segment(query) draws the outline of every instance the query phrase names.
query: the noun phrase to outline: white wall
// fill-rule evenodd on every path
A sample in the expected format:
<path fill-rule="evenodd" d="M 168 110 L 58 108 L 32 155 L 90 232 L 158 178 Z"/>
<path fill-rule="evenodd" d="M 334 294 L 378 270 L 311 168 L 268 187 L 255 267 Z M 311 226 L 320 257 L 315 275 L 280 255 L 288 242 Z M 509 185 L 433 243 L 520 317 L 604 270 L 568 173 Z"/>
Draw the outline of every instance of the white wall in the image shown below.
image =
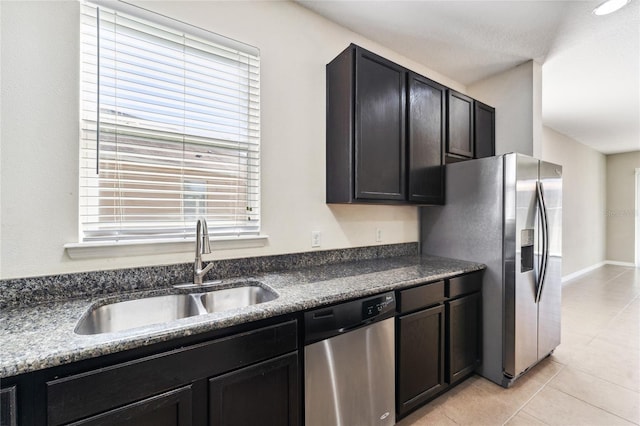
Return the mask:
<path fill-rule="evenodd" d="M 548 127 L 543 127 L 542 160 L 562 165 L 563 169 L 563 227 L 562 231 L 563 269 L 562 275 L 566 276 L 605 261 L 606 230 L 604 206 L 606 205 L 606 177 L 607 163 L 605 155 L 586 146 Z"/>
<path fill-rule="evenodd" d="M 213 252 L 209 259 L 280 254 L 310 250 L 311 230 L 322 231 L 322 249 L 375 245 L 375 227 L 383 230 L 383 244 L 418 241 L 418 216 L 416 207 L 366 206 L 328 206 L 324 203 L 325 169 L 325 65 L 352 42 L 360 45 L 457 90 L 465 92 L 465 87 L 364 38 L 332 23 L 291 2 L 206 2 L 168 1 L 164 2 L 140 2 L 144 7 L 258 47 L 261 51 L 262 141 L 262 207 L 263 233 L 270 236 L 268 246 L 261 248 Z M 1 73 L 1 118 L 0 219 L 1 224 L 0 279 L 146 265 L 190 262 L 193 256 L 189 253 L 87 260 L 71 260 L 62 245 L 78 240 L 78 128 L 79 56 L 78 3 L 71 1 L 44 1 L 40 2 L 2 2 L 0 33 Z"/>
<path fill-rule="evenodd" d="M 541 89 L 542 81 L 541 65 L 531 60 L 518 66 L 468 86 L 467 91 L 469 95 L 491 106 L 496 108 L 496 154 L 498 155 L 510 152 L 516 152 L 540 158 L 542 149 Z"/>
<path fill-rule="evenodd" d="M 78 62 L 70 59 L 78 57 L 78 5 L 71 3 L 2 2 L 1 27 L 2 32 L 0 49 L 2 74 L 1 99 L 2 143 L 0 195 L 2 199 L 0 220 L 2 228 L 1 278 L 19 275 L 36 275 L 50 269 L 54 272 L 65 270 L 60 264 L 65 255 L 61 245 L 77 238 L 77 199 L 78 123 Z"/>
<path fill-rule="evenodd" d="M 606 211 L 606 223 L 607 229 L 606 254 L 607 260 L 632 264 L 635 262 L 635 217 L 640 213 L 636 211 L 635 202 L 635 169 L 640 167 L 640 150 L 635 152 L 607 155 L 606 159 L 607 165 L 606 186 L 607 190 Z"/>

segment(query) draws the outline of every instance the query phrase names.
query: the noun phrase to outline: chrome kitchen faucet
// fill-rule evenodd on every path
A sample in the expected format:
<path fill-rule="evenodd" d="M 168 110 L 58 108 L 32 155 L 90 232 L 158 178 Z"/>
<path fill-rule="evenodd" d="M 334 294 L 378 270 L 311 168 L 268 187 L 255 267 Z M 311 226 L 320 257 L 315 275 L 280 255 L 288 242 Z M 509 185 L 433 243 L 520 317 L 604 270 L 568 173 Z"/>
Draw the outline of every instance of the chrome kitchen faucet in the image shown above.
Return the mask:
<path fill-rule="evenodd" d="M 203 284 L 203 276 L 213 267 L 213 263 L 209 263 L 206 267 L 202 268 L 202 254 L 207 254 L 211 253 L 211 249 L 208 231 L 207 223 L 205 218 L 198 218 L 196 225 L 196 243 L 195 254 L 194 273 L 193 284 Z"/>

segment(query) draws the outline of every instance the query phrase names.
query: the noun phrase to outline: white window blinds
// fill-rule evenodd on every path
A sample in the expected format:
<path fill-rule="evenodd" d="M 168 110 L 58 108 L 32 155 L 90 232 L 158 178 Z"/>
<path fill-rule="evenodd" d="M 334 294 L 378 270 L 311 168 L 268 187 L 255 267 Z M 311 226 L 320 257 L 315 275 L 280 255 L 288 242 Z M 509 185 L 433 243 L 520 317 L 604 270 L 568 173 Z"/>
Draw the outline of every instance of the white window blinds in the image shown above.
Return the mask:
<path fill-rule="evenodd" d="M 81 112 L 80 205 L 81 241 L 171 240 L 193 238 L 196 218 L 207 218 L 210 236 L 258 235 L 260 229 L 259 160 L 260 123 L 259 118 L 259 54 L 257 49 L 143 10 L 153 22 L 140 17 L 140 13 L 125 13 L 85 3 L 81 15 L 82 98 Z"/>

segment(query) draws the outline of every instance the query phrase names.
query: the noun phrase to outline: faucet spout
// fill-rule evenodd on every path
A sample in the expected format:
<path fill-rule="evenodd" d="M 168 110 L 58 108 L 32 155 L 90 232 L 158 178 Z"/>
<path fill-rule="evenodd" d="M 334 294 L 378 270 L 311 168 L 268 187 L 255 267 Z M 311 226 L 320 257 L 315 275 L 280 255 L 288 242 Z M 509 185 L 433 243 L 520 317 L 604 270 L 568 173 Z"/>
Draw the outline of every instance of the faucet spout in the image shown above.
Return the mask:
<path fill-rule="evenodd" d="M 210 262 L 206 267 L 202 268 L 202 254 L 207 254 L 211 253 L 210 239 L 209 238 L 207 223 L 205 218 L 198 218 L 196 225 L 196 243 L 194 269 L 194 277 L 193 284 L 202 284 L 204 275 L 214 266 Z"/>

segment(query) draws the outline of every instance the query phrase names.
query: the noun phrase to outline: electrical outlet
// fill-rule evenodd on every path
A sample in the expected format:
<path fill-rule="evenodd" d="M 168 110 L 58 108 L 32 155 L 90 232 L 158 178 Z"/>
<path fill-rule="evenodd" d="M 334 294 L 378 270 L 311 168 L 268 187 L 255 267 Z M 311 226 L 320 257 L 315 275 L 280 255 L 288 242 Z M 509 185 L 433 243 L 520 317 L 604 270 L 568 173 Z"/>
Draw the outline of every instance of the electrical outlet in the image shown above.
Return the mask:
<path fill-rule="evenodd" d="M 383 240 L 382 234 L 382 230 L 380 228 L 376 228 L 376 242 L 382 242 Z"/>
<path fill-rule="evenodd" d="M 311 246 L 312 248 L 321 246 L 321 232 L 319 231 L 312 231 L 311 240 Z"/>

